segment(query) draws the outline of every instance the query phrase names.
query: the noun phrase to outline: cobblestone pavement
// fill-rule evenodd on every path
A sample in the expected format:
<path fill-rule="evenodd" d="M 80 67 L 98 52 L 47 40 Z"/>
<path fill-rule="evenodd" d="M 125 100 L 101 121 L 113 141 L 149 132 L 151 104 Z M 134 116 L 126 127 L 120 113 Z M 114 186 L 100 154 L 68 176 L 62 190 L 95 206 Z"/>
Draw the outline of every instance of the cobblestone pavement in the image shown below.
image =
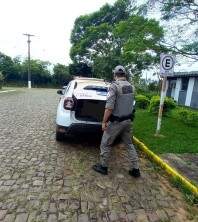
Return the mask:
<path fill-rule="evenodd" d="M 9 222 L 21 222 L 46 221 L 50 222 L 61 221 L 77 221 L 81 222 L 92 221 L 123 221 L 144 222 L 167 221 L 176 222 L 197 221 L 197 209 L 187 204 L 182 197 L 181 193 L 171 186 L 166 178 L 158 174 L 153 168 L 151 163 L 143 158 L 141 160 L 142 178 L 138 179 L 134 179 L 129 176 L 127 170 L 128 164 L 126 154 L 121 145 L 116 146 L 113 152 L 113 157 L 110 163 L 110 174 L 106 176 L 99 175 L 91 170 L 91 166 L 98 160 L 99 152 L 98 148 L 99 144 L 92 141 L 88 142 L 71 141 L 58 144 L 55 140 L 55 116 L 58 97 L 55 90 L 38 90 L 33 89 L 11 94 L 1 94 L 0 99 L 0 221 Z"/>

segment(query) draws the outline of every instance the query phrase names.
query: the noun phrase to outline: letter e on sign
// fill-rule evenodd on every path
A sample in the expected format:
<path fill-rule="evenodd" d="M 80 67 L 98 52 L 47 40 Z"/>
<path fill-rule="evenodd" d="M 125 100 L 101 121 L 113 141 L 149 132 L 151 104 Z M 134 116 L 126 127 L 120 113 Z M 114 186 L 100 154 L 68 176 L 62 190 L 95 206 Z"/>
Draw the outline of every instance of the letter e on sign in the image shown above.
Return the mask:
<path fill-rule="evenodd" d="M 161 54 L 160 57 L 160 74 L 165 76 L 169 74 L 173 74 L 174 70 L 174 62 L 175 60 L 173 56 L 171 55 L 165 54 Z"/>

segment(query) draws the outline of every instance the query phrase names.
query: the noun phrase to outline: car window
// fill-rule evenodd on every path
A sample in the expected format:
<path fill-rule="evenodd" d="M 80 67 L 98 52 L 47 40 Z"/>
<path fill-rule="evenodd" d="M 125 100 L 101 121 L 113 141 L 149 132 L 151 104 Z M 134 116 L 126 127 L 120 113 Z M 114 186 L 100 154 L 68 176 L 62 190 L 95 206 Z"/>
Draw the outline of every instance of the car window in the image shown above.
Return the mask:
<path fill-rule="evenodd" d="M 100 92 L 107 92 L 108 88 L 103 86 L 99 86 L 89 85 L 85 87 L 84 86 L 84 90 L 94 90 Z"/>
<path fill-rule="evenodd" d="M 70 82 L 65 89 L 64 94 L 63 92 L 64 96 L 68 91 L 71 85 L 71 82 Z"/>

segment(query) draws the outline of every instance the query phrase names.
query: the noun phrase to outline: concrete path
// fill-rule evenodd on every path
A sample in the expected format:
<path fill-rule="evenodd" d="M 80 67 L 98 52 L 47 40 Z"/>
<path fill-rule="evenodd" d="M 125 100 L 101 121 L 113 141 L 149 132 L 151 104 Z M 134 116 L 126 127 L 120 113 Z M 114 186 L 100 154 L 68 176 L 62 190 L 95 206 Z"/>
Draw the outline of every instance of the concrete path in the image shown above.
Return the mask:
<path fill-rule="evenodd" d="M 33 89 L 31 90 L 21 91 L 16 94 L 7 94 L 0 97 L 0 221 L 9 222 L 36 222 L 46 221 L 50 222 L 63 221 L 81 222 L 94 221 L 121 221 L 144 222 L 160 222 L 164 221 L 179 222 L 197 221 L 197 217 L 198 213 L 196 208 L 187 204 L 178 190 L 172 187 L 166 178 L 156 172 L 149 161 L 141 157 L 142 178 L 138 179 L 134 179 L 128 175 L 128 160 L 126 150 L 120 145 L 115 146 L 110 164 L 110 172 L 108 176 L 102 176 L 91 170 L 91 166 L 98 161 L 99 155 L 99 143 L 94 138 L 90 140 L 78 138 L 58 144 L 55 140 L 55 121 L 56 109 L 59 98 L 56 94 L 56 90 L 37 90 Z"/>
<path fill-rule="evenodd" d="M 179 172 L 187 178 L 193 182 L 198 185 L 198 154 L 194 153 L 195 154 L 184 153 L 186 154 L 175 154 L 169 153 L 167 154 L 162 154 L 161 156 L 167 163 L 173 167 Z"/>

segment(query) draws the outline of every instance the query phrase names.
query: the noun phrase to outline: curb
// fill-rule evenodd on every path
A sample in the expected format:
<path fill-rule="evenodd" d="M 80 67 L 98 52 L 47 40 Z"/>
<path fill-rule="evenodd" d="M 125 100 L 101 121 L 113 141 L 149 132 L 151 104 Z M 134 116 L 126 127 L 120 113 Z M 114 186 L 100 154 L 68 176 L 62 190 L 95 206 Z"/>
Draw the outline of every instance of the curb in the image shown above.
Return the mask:
<path fill-rule="evenodd" d="M 187 189 L 197 196 L 198 196 L 198 188 L 197 186 L 192 184 L 188 179 L 183 176 L 170 166 L 157 155 L 148 148 L 145 144 L 140 141 L 135 137 L 133 137 L 134 144 L 138 146 L 148 157 L 156 163 L 162 168 L 166 171 L 166 173 L 173 177 L 174 179 L 178 179 Z"/>
<path fill-rule="evenodd" d="M 0 93 L 6 93 L 11 92 L 15 92 L 17 90 L 6 90 L 4 91 L 0 91 Z"/>

